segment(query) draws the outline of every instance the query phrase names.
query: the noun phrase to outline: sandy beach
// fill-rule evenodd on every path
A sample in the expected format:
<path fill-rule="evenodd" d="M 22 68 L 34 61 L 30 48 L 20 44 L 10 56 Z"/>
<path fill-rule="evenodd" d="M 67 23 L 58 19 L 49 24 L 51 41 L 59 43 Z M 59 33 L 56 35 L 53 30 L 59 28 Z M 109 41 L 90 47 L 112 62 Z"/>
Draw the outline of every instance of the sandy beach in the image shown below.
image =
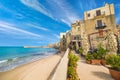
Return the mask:
<path fill-rule="evenodd" d="M 18 67 L 9 71 L 3 72 L 0 73 L 0 80 L 48 80 L 48 79 L 51 74 L 51 73 L 59 62 L 63 54 L 62 52 L 62 54 L 58 54 L 50 56 L 46 58 L 35 61 L 24 65 Z"/>

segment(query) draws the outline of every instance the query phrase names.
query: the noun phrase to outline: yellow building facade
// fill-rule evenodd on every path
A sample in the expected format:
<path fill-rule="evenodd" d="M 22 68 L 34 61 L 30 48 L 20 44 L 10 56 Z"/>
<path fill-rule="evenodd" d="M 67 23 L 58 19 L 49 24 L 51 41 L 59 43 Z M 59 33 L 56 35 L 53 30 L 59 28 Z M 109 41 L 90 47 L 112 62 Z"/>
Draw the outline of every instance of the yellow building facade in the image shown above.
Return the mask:
<path fill-rule="evenodd" d="M 105 4 L 105 6 L 95 9 L 88 11 L 87 10 L 84 14 L 84 26 L 82 27 L 85 27 L 85 32 L 88 34 L 95 32 L 96 32 L 100 29 L 104 30 L 109 29 L 115 29 L 116 27 L 116 23 L 114 13 L 114 4 Z"/>
<path fill-rule="evenodd" d="M 114 4 L 107 4 L 107 3 L 102 7 L 94 9 L 84 12 L 84 20 L 77 20 L 76 22 L 72 23 L 71 28 L 71 30 L 67 32 L 66 33 L 66 41 L 67 41 L 66 45 L 68 45 L 66 46 L 67 48 L 70 43 L 71 44 L 75 46 L 76 48 L 77 49 L 82 46 L 81 41 L 82 43 L 83 36 L 85 33 L 88 38 L 89 48 L 94 47 L 98 47 L 95 45 L 97 45 L 103 41 L 107 35 L 107 34 L 109 31 L 113 31 L 113 33 L 116 33 L 117 29 L 116 31 L 116 25 L 114 8 Z"/>

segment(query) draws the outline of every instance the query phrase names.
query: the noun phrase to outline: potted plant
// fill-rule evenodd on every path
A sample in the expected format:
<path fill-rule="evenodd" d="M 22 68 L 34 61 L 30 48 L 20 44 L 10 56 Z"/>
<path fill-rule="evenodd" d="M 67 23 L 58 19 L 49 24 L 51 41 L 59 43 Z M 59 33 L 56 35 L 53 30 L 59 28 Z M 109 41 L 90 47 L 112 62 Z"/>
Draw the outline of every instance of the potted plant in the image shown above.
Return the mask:
<path fill-rule="evenodd" d="M 105 59 L 105 57 L 107 50 L 104 49 L 101 45 L 101 43 L 98 47 L 98 49 L 97 53 L 101 59 L 101 64 L 104 65 L 106 64 Z"/>
<path fill-rule="evenodd" d="M 106 61 L 107 64 L 111 66 L 108 68 L 111 75 L 115 80 L 120 80 L 120 55 L 111 54 L 107 56 Z"/>
<path fill-rule="evenodd" d="M 93 64 L 97 64 L 95 65 L 101 64 L 101 58 L 100 54 L 94 52 L 92 55 L 91 63 Z"/>
<path fill-rule="evenodd" d="M 93 52 L 92 57 L 92 61 L 91 59 L 92 64 L 101 64 L 105 65 L 106 64 L 105 59 L 105 57 L 107 50 L 104 49 L 101 45 L 100 43 L 98 46 L 98 47 L 97 51 Z"/>
<path fill-rule="evenodd" d="M 86 63 L 91 64 L 92 54 L 91 53 L 87 53 L 86 58 Z"/>

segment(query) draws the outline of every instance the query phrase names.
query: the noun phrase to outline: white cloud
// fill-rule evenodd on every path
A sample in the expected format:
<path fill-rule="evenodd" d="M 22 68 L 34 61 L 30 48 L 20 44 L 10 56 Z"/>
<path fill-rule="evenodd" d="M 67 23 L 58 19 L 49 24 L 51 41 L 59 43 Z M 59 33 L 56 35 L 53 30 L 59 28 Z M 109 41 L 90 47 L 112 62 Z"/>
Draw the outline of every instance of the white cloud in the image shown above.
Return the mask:
<path fill-rule="evenodd" d="M 67 2 L 62 0 L 58 1 L 54 0 L 51 0 L 47 1 L 48 3 L 51 7 L 51 8 L 55 9 L 53 8 L 57 8 L 58 12 L 60 11 L 61 12 L 58 16 L 57 14 L 57 18 L 55 14 L 54 16 L 54 12 L 51 12 L 49 9 L 45 8 L 45 6 L 41 4 L 38 0 L 19 0 L 25 5 L 31 7 L 36 10 L 42 13 L 47 16 L 51 17 L 53 20 L 63 22 L 68 25 L 70 26 L 70 24 L 76 20 L 80 19 L 79 18 L 79 17 L 76 13 L 71 6 L 72 5 L 67 4 Z M 62 15 L 62 16 L 60 19 L 60 15 Z M 55 4 L 56 6 L 57 7 L 54 6 Z M 64 17 L 64 21 L 63 19 Z"/>
<path fill-rule="evenodd" d="M 52 18 L 51 14 L 49 13 L 45 7 L 41 4 L 40 4 L 38 0 L 20 0 L 23 4 L 36 10 L 47 16 L 51 17 Z"/>
<path fill-rule="evenodd" d="M 79 4 L 80 10 L 84 10 L 84 7 L 82 3 L 80 1 Z"/>
<path fill-rule="evenodd" d="M 41 35 L 30 32 L 16 27 L 15 25 L 7 22 L 0 21 L 0 31 L 5 33 L 6 31 L 6 34 L 10 34 L 19 36 L 23 36 L 24 38 L 24 36 L 28 37 L 28 36 L 40 38 L 43 37 Z"/>
<path fill-rule="evenodd" d="M 77 12 L 73 12 L 75 11 L 70 7 L 72 6 L 66 3 L 68 2 L 64 2 L 63 0 L 59 1 L 56 1 L 56 2 L 61 9 L 61 10 L 63 13 L 64 16 L 65 14 L 67 22 L 69 22 L 69 24 L 73 22 L 78 19 L 79 19 L 79 16 L 75 13 Z"/>
<path fill-rule="evenodd" d="M 64 19 L 61 19 L 61 21 L 69 26 L 70 26 L 70 22 Z"/>
<path fill-rule="evenodd" d="M 52 34 L 57 38 L 60 39 L 60 36 L 56 34 Z"/>
<path fill-rule="evenodd" d="M 22 14 L 16 11 L 17 10 L 10 9 L 6 6 L 2 4 L 0 4 L 0 9 L 1 9 L 5 11 L 10 14 L 14 15 L 15 17 L 19 19 L 23 19 L 25 16 Z M 21 11 L 22 13 L 22 10 L 20 10 Z M 25 11 L 23 11 L 23 12 L 24 12 Z"/>
<path fill-rule="evenodd" d="M 45 31 L 49 31 L 49 29 L 42 27 L 39 26 L 35 24 L 27 23 L 26 24 L 27 26 L 39 29 Z"/>
<path fill-rule="evenodd" d="M 96 0 L 89 0 L 83 1 L 85 0 L 81 0 L 77 3 L 79 3 L 80 10 L 85 10 L 86 9 L 87 10 L 96 8 L 97 4 L 95 1 Z M 103 1 L 103 3 L 104 3 L 104 2 Z"/>
<path fill-rule="evenodd" d="M 76 20 L 80 19 L 79 15 L 75 12 L 77 11 L 74 11 L 74 9 L 67 1 L 63 0 L 58 0 L 60 1 L 54 0 L 47 0 L 49 4 L 50 4 L 53 9 L 55 8 L 57 11 L 57 12 L 61 12 L 57 15 L 56 19 L 57 17 L 57 21 L 58 20 L 65 23 L 70 26 L 71 24 L 72 23 Z"/>

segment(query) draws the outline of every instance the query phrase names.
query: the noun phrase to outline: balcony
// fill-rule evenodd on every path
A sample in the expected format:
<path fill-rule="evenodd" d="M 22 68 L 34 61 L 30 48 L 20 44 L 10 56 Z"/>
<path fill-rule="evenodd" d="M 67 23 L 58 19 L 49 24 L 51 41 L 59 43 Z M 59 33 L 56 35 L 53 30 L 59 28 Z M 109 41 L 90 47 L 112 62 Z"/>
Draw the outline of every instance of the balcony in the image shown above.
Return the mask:
<path fill-rule="evenodd" d="M 106 13 L 105 15 L 105 12 L 103 12 L 99 15 L 94 14 L 94 19 L 97 19 L 105 17 Z"/>
<path fill-rule="evenodd" d="M 99 27 L 96 23 L 95 28 L 96 29 L 103 29 L 107 26 L 106 25 L 105 23 L 102 23 L 101 27 L 99 24 Z"/>

